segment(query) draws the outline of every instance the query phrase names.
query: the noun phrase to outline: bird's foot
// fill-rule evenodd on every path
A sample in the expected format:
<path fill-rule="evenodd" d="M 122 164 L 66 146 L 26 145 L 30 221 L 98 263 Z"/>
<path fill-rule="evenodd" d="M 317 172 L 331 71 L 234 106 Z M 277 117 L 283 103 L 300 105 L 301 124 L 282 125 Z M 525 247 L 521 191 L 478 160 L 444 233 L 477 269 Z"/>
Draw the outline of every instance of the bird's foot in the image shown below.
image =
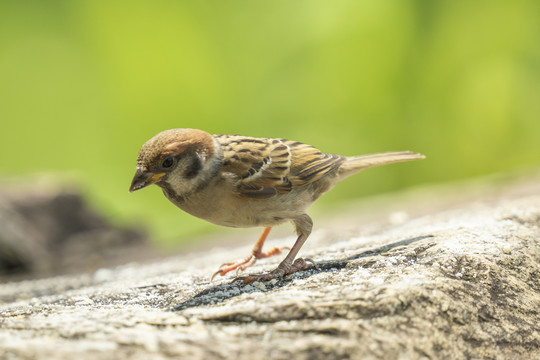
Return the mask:
<path fill-rule="evenodd" d="M 222 264 L 218 270 L 212 276 L 211 280 L 217 275 L 223 276 L 231 271 L 236 270 L 236 273 L 243 271 L 251 266 L 259 259 L 265 258 L 281 254 L 285 250 L 290 250 L 286 247 L 277 248 L 277 247 L 265 252 L 256 252 L 243 259 L 234 262 L 230 262 Z"/>
<path fill-rule="evenodd" d="M 294 273 L 305 269 L 307 266 L 306 260 L 299 258 L 292 263 L 283 261 L 277 268 L 272 271 L 266 273 L 237 277 L 232 281 L 242 281 L 244 285 L 246 285 L 258 281 L 267 281 L 273 279 L 281 278 L 286 275 Z"/>

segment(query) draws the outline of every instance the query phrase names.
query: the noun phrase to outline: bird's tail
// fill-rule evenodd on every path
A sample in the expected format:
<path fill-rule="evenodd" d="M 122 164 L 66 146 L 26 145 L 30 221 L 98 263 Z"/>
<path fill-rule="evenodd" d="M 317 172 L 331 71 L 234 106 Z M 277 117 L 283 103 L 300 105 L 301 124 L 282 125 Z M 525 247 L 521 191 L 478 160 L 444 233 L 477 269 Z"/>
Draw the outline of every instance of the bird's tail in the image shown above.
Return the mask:
<path fill-rule="evenodd" d="M 400 162 L 423 159 L 426 157 L 421 154 L 408 151 L 399 151 L 397 152 L 389 152 L 358 156 L 347 157 L 345 162 L 339 167 L 339 175 L 341 179 L 343 179 L 364 169 L 377 166 Z"/>

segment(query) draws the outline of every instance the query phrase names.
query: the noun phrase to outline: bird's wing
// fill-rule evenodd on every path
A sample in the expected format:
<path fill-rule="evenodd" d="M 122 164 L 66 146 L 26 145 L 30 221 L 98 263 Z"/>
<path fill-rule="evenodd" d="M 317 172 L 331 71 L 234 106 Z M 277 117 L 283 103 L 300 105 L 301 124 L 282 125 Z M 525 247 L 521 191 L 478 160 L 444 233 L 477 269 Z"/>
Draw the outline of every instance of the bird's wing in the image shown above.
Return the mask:
<path fill-rule="evenodd" d="M 242 136 L 226 135 L 216 135 L 216 139 L 221 145 L 224 160 L 222 170 L 234 177 L 236 189 L 239 196 L 264 199 L 283 193 L 289 192 L 294 188 L 308 184 L 319 179 L 325 174 L 338 168 L 344 160 L 343 157 L 321 153 L 320 151 L 306 144 L 280 139 L 255 138 Z"/>
<path fill-rule="evenodd" d="M 291 149 L 292 157 L 291 165 L 289 173 L 289 179 L 293 185 L 294 188 L 312 183 L 320 179 L 326 175 L 336 171 L 346 159 L 344 156 L 324 153 L 309 145 L 303 143 L 290 141 L 285 141 L 285 143 Z"/>

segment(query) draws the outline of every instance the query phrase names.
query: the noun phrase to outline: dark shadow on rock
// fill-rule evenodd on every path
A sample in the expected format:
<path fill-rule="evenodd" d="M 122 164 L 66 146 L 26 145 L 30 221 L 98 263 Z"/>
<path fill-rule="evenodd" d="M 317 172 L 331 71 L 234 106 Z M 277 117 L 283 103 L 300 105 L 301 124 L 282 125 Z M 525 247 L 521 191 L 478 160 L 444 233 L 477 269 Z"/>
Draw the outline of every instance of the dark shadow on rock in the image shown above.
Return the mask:
<path fill-rule="evenodd" d="M 432 235 L 423 235 L 421 236 L 415 237 L 402 240 L 382 246 L 376 249 L 368 250 L 352 256 L 346 259 L 346 260 L 350 261 L 355 260 L 366 257 L 375 255 L 379 255 L 398 247 L 407 246 L 412 243 L 414 243 L 426 239 L 435 237 Z"/>
<path fill-rule="evenodd" d="M 258 292 L 266 292 L 287 285 L 297 279 L 305 279 L 317 273 L 338 271 L 346 267 L 350 262 L 358 259 L 380 255 L 385 253 L 395 248 L 407 246 L 411 244 L 425 239 L 435 237 L 432 235 L 425 235 L 397 241 L 393 243 L 387 244 L 375 249 L 367 250 L 342 260 L 337 260 L 321 261 L 303 271 L 295 273 L 294 276 L 287 276 L 279 280 L 271 286 L 269 282 L 265 282 L 263 287 L 245 286 L 241 281 L 234 281 L 213 286 L 205 289 L 196 295 L 170 308 L 171 311 L 180 311 L 188 308 L 216 304 L 245 293 Z"/>

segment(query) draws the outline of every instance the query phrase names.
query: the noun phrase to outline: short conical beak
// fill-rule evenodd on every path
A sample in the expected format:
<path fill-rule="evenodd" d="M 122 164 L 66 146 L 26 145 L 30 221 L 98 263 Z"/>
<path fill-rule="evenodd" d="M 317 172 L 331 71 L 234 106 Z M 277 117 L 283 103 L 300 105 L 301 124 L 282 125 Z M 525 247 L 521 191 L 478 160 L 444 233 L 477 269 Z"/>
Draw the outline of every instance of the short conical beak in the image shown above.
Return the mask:
<path fill-rule="evenodd" d="M 133 192 L 153 184 L 159 181 L 166 173 L 153 173 L 148 171 L 144 171 L 138 168 L 130 186 L 129 192 Z"/>

